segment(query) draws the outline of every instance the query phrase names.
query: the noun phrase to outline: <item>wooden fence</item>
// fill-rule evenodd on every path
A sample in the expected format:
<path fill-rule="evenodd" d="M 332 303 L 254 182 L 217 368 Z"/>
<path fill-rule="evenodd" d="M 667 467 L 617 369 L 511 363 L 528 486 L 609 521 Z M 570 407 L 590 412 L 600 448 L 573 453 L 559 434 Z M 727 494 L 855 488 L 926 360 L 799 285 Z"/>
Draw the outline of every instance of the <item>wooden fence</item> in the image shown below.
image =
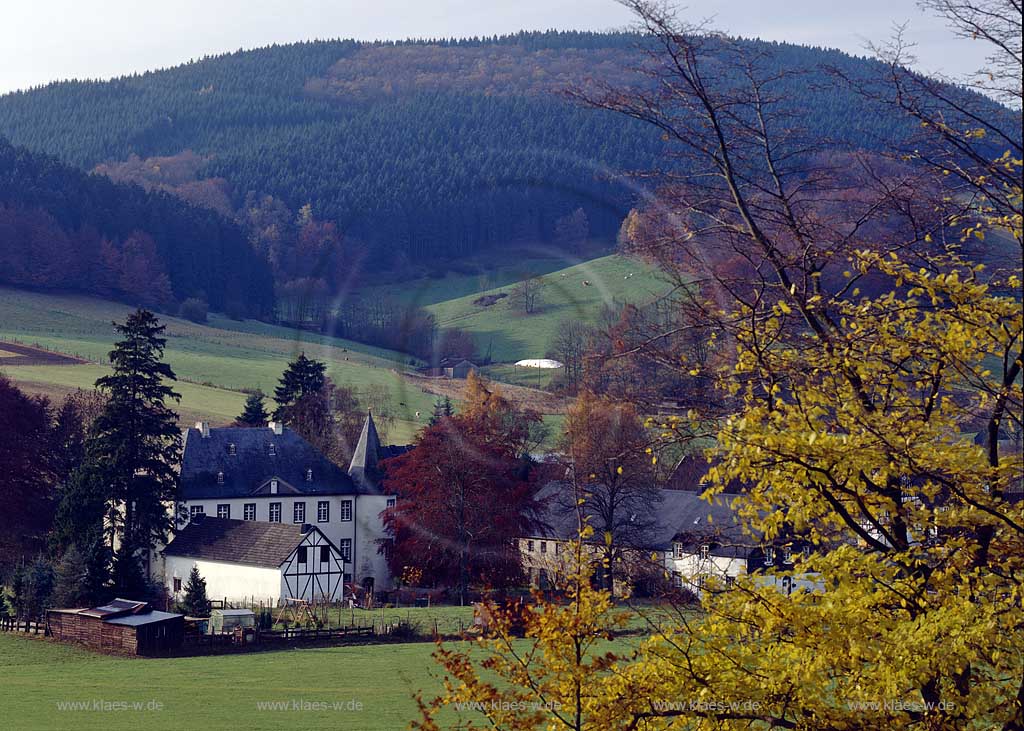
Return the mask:
<path fill-rule="evenodd" d="M 0 631 L 13 631 L 34 634 L 45 634 L 46 624 L 44 621 L 23 620 L 3 615 L 0 619 Z"/>

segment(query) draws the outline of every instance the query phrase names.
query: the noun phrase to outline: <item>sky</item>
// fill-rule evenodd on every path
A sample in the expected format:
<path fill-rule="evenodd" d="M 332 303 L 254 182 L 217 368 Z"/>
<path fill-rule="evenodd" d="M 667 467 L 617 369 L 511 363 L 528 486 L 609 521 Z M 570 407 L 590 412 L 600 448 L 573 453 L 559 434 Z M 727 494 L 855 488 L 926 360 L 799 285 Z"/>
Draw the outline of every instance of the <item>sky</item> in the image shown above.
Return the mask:
<path fill-rule="evenodd" d="M 493 35 L 525 29 L 607 30 L 628 27 L 632 15 L 613 0 L 0 0 L 0 93 L 70 78 L 107 78 L 179 64 L 209 54 L 317 38 L 398 39 L 414 37 Z M 955 77 L 972 72 L 982 64 L 981 44 L 952 38 L 940 20 L 924 14 L 912 0 L 691 0 L 678 11 L 689 21 L 712 19 L 715 28 L 735 35 L 839 48 L 850 53 L 864 54 L 867 42 L 889 38 L 895 24 L 908 23 L 907 37 L 916 44 L 919 70 Z"/>

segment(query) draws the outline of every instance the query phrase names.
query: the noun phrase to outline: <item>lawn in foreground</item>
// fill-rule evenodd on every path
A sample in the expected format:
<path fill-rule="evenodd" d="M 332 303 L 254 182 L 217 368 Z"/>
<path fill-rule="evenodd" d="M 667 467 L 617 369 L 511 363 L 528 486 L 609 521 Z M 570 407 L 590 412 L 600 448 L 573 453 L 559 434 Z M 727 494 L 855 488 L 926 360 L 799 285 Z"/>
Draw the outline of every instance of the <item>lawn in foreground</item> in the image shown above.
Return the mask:
<path fill-rule="evenodd" d="M 0 726 L 12 729 L 102 729 L 141 728 L 159 730 L 246 728 L 250 729 L 346 729 L 393 731 L 405 728 L 417 712 L 413 697 L 420 689 L 431 695 L 441 690 L 437 667 L 431 658 L 433 643 L 312 648 L 234 655 L 165 659 L 143 659 L 110 657 L 37 638 L 8 634 L 0 635 L 0 667 L 5 687 L 0 696 Z M 160 710 L 62 710 L 59 704 L 97 701 L 160 704 Z M 270 710 L 257 704 L 296 701 L 340 703 L 338 710 Z"/>
<path fill-rule="evenodd" d="M 414 698 L 420 691 L 427 700 L 442 691 L 442 672 L 431 656 L 435 646 L 432 642 L 297 649 L 232 655 L 163 659 L 110 657 L 38 637 L 0 633 L 0 675 L 5 679 L 0 698 L 0 727 L 17 731 L 49 729 L 178 731 L 185 729 L 348 729 L 360 731 L 400 731 L 418 714 Z M 621 638 L 609 646 L 624 652 L 635 646 L 636 638 Z M 124 710 L 92 710 L 96 702 L 126 703 Z M 293 702 L 325 703 L 321 710 L 296 709 Z M 454 708 L 441 716 L 442 723 L 456 721 Z"/>

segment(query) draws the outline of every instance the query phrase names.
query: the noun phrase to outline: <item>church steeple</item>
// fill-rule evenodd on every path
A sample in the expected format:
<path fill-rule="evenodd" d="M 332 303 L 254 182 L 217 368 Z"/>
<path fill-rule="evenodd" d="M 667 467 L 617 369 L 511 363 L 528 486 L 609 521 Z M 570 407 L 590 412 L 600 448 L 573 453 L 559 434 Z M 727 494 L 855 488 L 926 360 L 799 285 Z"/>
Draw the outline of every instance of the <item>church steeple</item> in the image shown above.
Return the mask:
<path fill-rule="evenodd" d="M 380 454 L 380 442 L 376 427 L 372 417 L 372 411 L 368 411 L 364 424 L 349 467 L 348 474 L 355 479 L 363 479 L 374 483 L 379 473 L 378 466 Z"/>

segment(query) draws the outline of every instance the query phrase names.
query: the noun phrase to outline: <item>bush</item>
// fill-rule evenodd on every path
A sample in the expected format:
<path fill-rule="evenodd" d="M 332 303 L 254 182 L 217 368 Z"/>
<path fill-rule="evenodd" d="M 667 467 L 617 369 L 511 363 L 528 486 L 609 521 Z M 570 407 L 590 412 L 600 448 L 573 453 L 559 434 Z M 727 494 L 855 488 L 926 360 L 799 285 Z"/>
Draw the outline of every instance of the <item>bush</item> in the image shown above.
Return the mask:
<path fill-rule="evenodd" d="M 207 322 L 208 314 L 208 305 L 204 300 L 194 297 L 185 300 L 181 305 L 179 311 L 179 315 L 183 318 L 198 323 L 203 324 Z"/>

